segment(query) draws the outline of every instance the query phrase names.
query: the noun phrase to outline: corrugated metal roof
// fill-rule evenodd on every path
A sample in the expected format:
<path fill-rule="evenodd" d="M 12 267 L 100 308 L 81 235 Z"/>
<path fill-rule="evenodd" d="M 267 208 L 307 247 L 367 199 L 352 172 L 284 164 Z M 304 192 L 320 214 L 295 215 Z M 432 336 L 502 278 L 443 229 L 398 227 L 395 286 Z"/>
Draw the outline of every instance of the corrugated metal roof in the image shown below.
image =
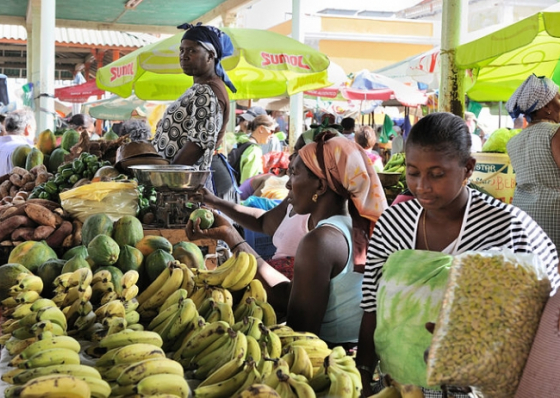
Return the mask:
<path fill-rule="evenodd" d="M 104 30 L 81 29 L 57 27 L 55 30 L 55 39 L 56 43 L 62 43 L 98 46 L 124 47 L 139 48 L 161 39 L 158 37 L 146 34 Z M 26 41 L 27 35 L 26 29 L 22 26 L 18 25 L 0 25 L 0 41 L 4 39 L 22 41 Z"/>

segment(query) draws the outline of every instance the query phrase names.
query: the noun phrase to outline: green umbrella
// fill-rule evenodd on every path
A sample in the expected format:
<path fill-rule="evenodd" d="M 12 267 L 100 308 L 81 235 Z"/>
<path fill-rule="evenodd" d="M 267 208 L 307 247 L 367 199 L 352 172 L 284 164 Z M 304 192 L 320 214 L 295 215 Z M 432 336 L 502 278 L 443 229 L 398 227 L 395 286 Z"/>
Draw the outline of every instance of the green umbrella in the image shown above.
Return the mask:
<path fill-rule="evenodd" d="M 554 6 L 545 11 L 540 12 L 481 38 L 459 46 L 456 51 L 456 63 L 459 68 L 473 71 L 469 80 L 474 80 L 474 85 L 465 91 L 471 99 L 481 102 L 498 101 L 507 101 L 513 93 L 529 75 L 547 76 L 560 85 L 560 11 L 553 11 L 559 6 Z"/>
<path fill-rule="evenodd" d="M 234 47 L 234 55 L 222 59 L 222 65 L 239 92 L 234 94 L 228 91 L 231 100 L 240 99 L 263 98 L 288 95 L 331 85 L 328 79 L 327 70 L 330 61 L 326 55 L 294 39 L 274 32 L 254 29 L 221 28 L 230 37 Z M 179 63 L 179 47 L 183 32 L 158 42 L 150 44 L 131 53 L 98 70 L 96 79 L 98 87 L 127 98 L 133 91 L 139 98 L 149 100 L 176 100 L 192 83 L 192 78 L 184 74 Z"/>
<path fill-rule="evenodd" d="M 109 98 L 83 104 L 82 109 L 84 113 L 88 113 L 93 117 L 97 119 L 110 120 L 128 120 L 131 116 L 132 110 L 139 108 L 147 112 L 146 105 L 146 101 L 133 96 L 126 98 L 122 98 L 118 96 L 113 96 Z"/>

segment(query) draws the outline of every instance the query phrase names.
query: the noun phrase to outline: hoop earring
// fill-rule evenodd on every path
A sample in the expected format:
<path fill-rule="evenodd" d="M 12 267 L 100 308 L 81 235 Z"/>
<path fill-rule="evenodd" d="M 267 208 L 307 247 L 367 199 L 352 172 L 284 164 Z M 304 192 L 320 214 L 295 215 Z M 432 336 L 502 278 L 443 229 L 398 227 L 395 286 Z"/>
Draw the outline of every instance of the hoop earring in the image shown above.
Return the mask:
<path fill-rule="evenodd" d="M 312 197 L 312 201 L 316 203 L 318 199 L 318 194 L 315 193 Z"/>

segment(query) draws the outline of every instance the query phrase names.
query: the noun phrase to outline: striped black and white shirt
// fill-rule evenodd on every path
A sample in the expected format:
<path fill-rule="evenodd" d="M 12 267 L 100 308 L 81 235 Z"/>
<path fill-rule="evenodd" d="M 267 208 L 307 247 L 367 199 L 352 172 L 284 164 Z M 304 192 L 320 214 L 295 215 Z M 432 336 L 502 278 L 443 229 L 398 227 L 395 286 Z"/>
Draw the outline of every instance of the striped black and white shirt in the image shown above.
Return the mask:
<path fill-rule="evenodd" d="M 558 272 L 558 255 L 554 244 L 532 218 L 519 208 L 509 205 L 473 189 L 467 188 L 470 194 L 465 223 L 460 233 L 454 254 L 458 254 L 468 251 L 481 251 L 505 247 L 516 253 L 536 253 L 546 266 L 552 289 L 551 296 L 555 293 L 560 283 L 560 276 Z M 369 244 L 366 265 L 362 287 L 363 296 L 361 305 L 364 311 L 371 312 L 377 309 L 376 297 L 383 266 L 390 254 L 403 249 L 415 249 L 417 230 L 422 210 L 420 203 L 413 199 L 388 208 L 381 215 L 376 224 Z"/>

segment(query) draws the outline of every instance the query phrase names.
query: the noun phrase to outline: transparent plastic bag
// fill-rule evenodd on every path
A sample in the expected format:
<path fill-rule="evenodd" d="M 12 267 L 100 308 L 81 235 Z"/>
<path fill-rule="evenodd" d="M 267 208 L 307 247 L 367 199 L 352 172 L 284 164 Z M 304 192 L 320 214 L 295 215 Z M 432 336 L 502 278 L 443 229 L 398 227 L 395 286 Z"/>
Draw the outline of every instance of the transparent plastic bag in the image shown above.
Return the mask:
<path fill-rule="evenodd" d="M 85 185 L 67 191 L 60 194 L 61 203 L 64 210 L 68 212 L 71 216 L 83 222 L 90 215 L 101 213 L 107 214 L 114 222 L 125 215 L 129 215 L 136 216 L 138 209 L 138 198 L 137 183 L 134 181 L 122 181 L 120 182 L 98 182 Z"/>
<path fill-rule="evenodd" d="M 538 326 L 541 314 L 551 289 L 545 266 L 535 254 L 515 253 L 508 250 L 502 252 L 466 252 L 454 258 L 442 306 L 436 324 L 427 363 L 427 382 L 432 385 L 474 386 L 487 398 L 510 398 L 514 396 Z"/>

